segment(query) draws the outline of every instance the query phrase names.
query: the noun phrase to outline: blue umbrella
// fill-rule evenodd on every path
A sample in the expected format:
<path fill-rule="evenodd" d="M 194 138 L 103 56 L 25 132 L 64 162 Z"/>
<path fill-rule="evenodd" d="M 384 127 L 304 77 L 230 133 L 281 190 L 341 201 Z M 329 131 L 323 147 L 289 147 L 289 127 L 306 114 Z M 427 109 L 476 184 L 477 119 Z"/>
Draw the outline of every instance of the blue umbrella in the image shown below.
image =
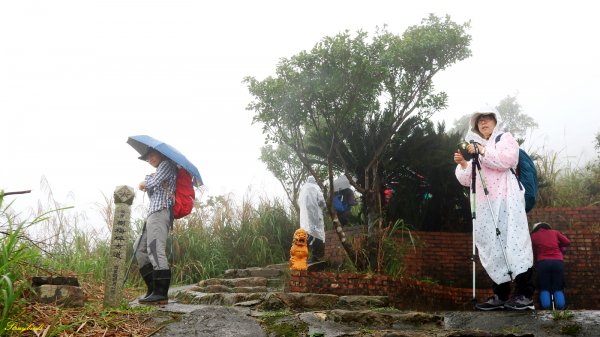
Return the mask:
<path fill-rule="evenodd" d="M 127 143 L 133 147 L 142 157 L 147 153 L 149 149 L 153 149 L 161 153 L 186 170 L 191 174 L 194 179 L 194 185 L 198 186 L 202 186 L 203 184 L 201 176 L 196 166 L 189 161 L 184 155 L 172 146 L 147 135 L 139 135 L 135 136 L 128 137 Z"/>

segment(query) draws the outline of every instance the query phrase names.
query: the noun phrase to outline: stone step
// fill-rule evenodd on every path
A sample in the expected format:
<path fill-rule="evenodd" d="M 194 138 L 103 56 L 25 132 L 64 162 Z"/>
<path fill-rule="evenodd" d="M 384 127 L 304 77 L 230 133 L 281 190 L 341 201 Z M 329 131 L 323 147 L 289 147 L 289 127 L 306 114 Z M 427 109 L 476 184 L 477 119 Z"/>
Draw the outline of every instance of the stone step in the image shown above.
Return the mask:
<path fill-rule="evenodd" d="M 223 285 L 210 285 L 205 287 L 200 287 L 198 286 L 192 289 L 197 292 L 208 293 L 264 293 L 268 292 L 268 288 L 264 286 L 254 287 L 230 287 Z"/>
<path fill-rule="evenodd" d="M 230 290 L 222 292 L 206 292 L 200 290 L 208 290 L 198 287 L 184 289 L 172 295 L 179 303 L 190 304 L 230 305 L 241 305 L 253 307 L 260 310 L 278 310 L 286 308 L 297 310 L 321 310 L 336 309 L 363 310 L 377 308 L 384 308 L 389 306 L 389 300 L 387 296 L 340 296 L 328 294 L 300 293 L 270 292 L 247 292 Z"/>
<path fill-rule="evenodd" d="M 203 287 L 219 285 L 224 286 L 231 288 L 240 287 L 266 287 L 268 282 L 267 278 L 263 277 L 242 277 L 238 278 L 213 278 L 201 281 L 198 284 L 199 287 Z"/>
<path fill-rule="evenodd" d="M 242 269 L 229 269 L 224 272 L 223 278 L 232 279 L 238 278 L 255 277 L 273 278 L 280 277 L 284 275 L 287 269 L 285 269 L 281 266 L 277 265 L 272 265 L 264 268 L 258 267 L 253 267 Z"/>
<path fill-rule="evenodd" d="M 376 308 L 385 308 L 389 306 L 389 299 L 384 296 L 340 296 L 327 294 L 279 293 L 271 293 L 259 307 L 264 310 L 276 310 L 286 308 L 294 310 L 324 310 L 331 309 L 364 310 Z"/>
<path fill-rule="evenodd" d="M 281 278 L 273 278 L 251 277 L 249 278 L 236 278 L 232 279 L 222 278 L 213 278 L 201 281 L 194 287 L 195 291 L 211 293 L 222 292 L 252 292 L 283 291 L 286 282 Z"/>
<path fill-rule="evenodd" d="M 256 301 L 257 304 L 263 301 L 267 293 L 206 293 L 189 290 L 187 291 L 182 291 L 174 294 L 174 298 L 180 303 L 187 304 L 196 304 L 219 305 L 230 306 L 251 301 Z"/>
<path fill-rule="evenodd" d="M 267 288 L 271 289 L 272 290 L 283 290 L 286 282 L 281 278 L 271 278 L 267 279 Z"/>
<path fill-rule="evenodd" d="M 433 313 L 411 312 L 403 312 L 389 308 L 382 310 L 345 310 L 341 309 L 308 311 L 273 318 L 269 312 L 251 311 L 251 316 L 260 319 L 268 318 L 271 331 L 277 331 L 279 326 L 283 329 L 290 326 L 295 327 L 308 326 L 308 331 L 318 331 L 323 336 L 364 336 L 367 331 L 369 336 L 409 337 L 432 336 L 516 336 L 512 334 L 491 334 L 484 331 L 449 331 L 444 328 L 444 316 Z M 531 334 L 516 334 L 520 336 L 534 336 Z"/>
<path fill-rule="evenodd" d="M 285 262 L 283 263 L 268 265 L 264 268 L 277 269 L 285 272 L 289 271 L 289 262 Z"/>

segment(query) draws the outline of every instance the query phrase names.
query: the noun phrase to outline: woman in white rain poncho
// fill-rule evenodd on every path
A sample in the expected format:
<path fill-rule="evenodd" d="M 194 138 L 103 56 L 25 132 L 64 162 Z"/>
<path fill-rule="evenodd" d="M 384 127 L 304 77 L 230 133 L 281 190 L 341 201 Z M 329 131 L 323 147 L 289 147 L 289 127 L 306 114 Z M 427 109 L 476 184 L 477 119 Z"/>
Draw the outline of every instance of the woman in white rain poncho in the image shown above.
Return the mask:
<path fill-rule="evenodd" d="M 477 304 L 476 308 L 481 310 L 512 309 L 522 310 L 527 309 L 534 309 L 532 298 L 534 290 L 531 277 L 533 262 L 532 248 L 525 209 L 524 190 L 520 188 L 517 178 L 509 169 L 517 167 L 519 154 L 519 145 L 511 133 L 503 133 L 501 115 L 493 108 L 486 107 L 473 114 L 470 123 L 470 129 L 465 138 L 467 142 L 474 141 L 478 143 L 479 159 L 482 174 L 489 192 L 488 198 L 485 195 L 479 172 L 476 172 L 476 218 L 473 225 L 474 235 L 480 262 L 494 283 L 493 287 L 495 296 L 483 303 Z M 471 186 L 472 160 L 466 161 L 458 150 L 454 155 L 454 161 L 458 164 L 455 171 L 458 181 L 464 186 Z M 509 269 L 515 279 L 516 286 L 514 295 L 509 299 L 511 287 Z M 472 155 L 475 151 L 474 144 L 469 144 L 467 149 Z M 501 235 L 496 235 L 494 216 Z M 505 260 L 503 248 L 506 254 Z"/>
<path fill-rule="evenodd" d="M 323 215 L 322 208 L 325 204 L 323 194 L 316 182 L 314 177 L 310 176 L 300 189 L 298 201 L 300 212 L 300 227 L 307 230 L 310 255 L 309 263 L 318 261 L 324 257 L 324 248 L 325 236 Z"/>

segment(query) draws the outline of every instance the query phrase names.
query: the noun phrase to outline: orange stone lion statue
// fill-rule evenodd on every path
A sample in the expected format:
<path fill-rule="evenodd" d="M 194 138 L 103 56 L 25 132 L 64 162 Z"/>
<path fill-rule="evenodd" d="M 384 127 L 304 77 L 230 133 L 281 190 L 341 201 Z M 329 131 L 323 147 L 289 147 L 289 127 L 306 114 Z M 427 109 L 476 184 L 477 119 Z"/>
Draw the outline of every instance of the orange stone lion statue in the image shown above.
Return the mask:
<path fill-rule="evenodd" d="M 292 246 L 290 250 L 290 255 L 289 266 L 290 270 L 307 270 L 308 246 L 307 233 L 304 229 L 300 228 L 295 231 Z"/>

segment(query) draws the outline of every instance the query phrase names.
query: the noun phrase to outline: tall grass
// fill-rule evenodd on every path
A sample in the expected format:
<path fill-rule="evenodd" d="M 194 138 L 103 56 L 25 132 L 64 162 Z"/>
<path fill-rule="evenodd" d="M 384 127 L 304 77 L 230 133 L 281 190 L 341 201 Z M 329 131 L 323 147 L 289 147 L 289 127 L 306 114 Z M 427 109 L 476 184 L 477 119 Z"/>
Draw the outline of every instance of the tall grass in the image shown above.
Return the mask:
<path fill-rule="evenodd" d="M 574 164 L 568 161 L 564 162 L 559 162 L 560 154 L 561 153 L 550 151 L 538 156 L 536 163 L 538 171 L 539 181 L 539 197 L 536 207 L 578 207 L 596 205 L 600 203 L 600 158 L 593 160 L 582 166 Z"/>
<path fill-rule="evenodd" d="M 176 220 L 168 242 L 168 254 L 173 274 L 173 283 L 179 284 L 196 282 L 202 279 L 221 275 L 227 269 L 260 266 L 287 261 L 294 232 L 298 225 L 292 210 L 288 209 L 280 200 L 260 200 L 257 204 L 245 199 L 239 206 L 230 196 L 209 197 L 207 202 L 198 205 L 190 216 L 180 220 Z M 38 254 L 27 257 L 30 274 L 42 276 L 51 275 L 62 275 L 77 276 L 81 281 L 103 282 L 109 254 L 110 211 L 101 208 L 102 214 L 107 222 L 107 227 L 104 233 L 82 229 L 85 218 L 70 208 L 49 199 L 48 207 L 60 207 L 50 214 L 45 212 L 35 223 L 44 229 L 35 231 L 37 238 L 32 248 Z M 127 261 L 131 259 L 133 252 L 133 243 L 143 227 L 144 219 L 133 219 L 134 234 L 130 236 L 128 244 Z M 135 270 L 138 266 L 134 263 L 129 275 L 129 285 L 142 285 L 141 279 Z M 112 208 L 114 204 L 111 199 L 105 198 L 106 208 Z M 14 234 L 8 237 L 15 239 Z M 2 247 L 10 247 L 4 243 Z"/>
<path fill-rule="evenodd" d="M 284 262 L 289 259 L 289 252 L 294 232 L 297 227 L 296 221 L 292 219 L 284 204 L 278 200 L 261 200 L 256 206 L 246 200 L 239 206 L 228 196 L 210 197 L 206 205 L 195 209 L 192 215 L 182 221 L 176 221 L 172 236 L 173 248 L 172 266 L 177 283 L 188 283 L 220 275 L 227 269 L 252 267 Z"/>
<path fill-rule="evenodd" d="M 32 247 L 31 241 L 28 241 L 23 230 L 29 224 L 23 223 L 14 223 L 14 217 L 7 210 L 10 204 L 3 208 L 3 194 L 0 192 L 0 336 L 5 335 L 10 325 L 19 321 L 15 318 L 19 315 L 19 308 L 22 303 L 20 296 L 27 284 L 26 279 L 26 271 L 28 268 L 28 262 L 36 259 L 38 253 Z"/>

